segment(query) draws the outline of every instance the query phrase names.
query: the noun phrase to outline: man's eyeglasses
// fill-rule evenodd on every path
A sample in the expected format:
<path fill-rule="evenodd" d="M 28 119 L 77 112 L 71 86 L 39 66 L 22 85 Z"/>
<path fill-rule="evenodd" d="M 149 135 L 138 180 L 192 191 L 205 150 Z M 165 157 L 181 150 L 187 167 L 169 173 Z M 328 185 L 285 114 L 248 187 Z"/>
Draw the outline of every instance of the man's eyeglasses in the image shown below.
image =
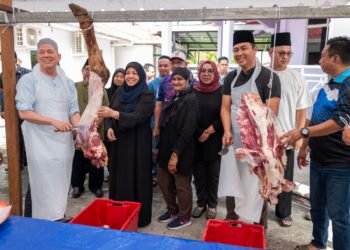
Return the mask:
<path fill-rule="evenodd" d="M 208 74 L 213 74 L 214 72 L 214 71 L 210 69 L 208 70 L 202 69 L 200 72 L 203 74 L 207 73 Z"/>
<path fill-rule="evenodd" d="M 289 52 L 282 51 L 278 52 L 278 53 L 280 57 L 286 57 L 284 56 L 291 57 L 293 56 L 293 52 Z"/>

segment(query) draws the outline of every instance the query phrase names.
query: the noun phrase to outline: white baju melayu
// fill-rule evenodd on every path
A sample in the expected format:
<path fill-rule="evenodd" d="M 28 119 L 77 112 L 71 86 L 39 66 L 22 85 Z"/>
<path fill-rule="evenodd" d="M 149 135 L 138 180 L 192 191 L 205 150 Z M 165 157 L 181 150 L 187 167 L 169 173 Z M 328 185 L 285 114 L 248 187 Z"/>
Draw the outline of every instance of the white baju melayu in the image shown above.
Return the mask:
<path fill-rule="evenodd" d="M 308 93 L 307 86 L 303 77 L 300 73 L 292 69 L 287 68 L 283 71 L 273 71 L 278 75 L 280 79 L 281 85 L 281 97 L 279 107 L 278 118 L 284 132 L 287 132 L 295 128 L 296 128 L 296 113 L 298 110 L 305 109 L 309 108 L 312 104 L 311 99 Z"/>
<path fill-rule="evenodd" d="M 67 201 L 70 184 L 74 151 L 72 132 L 55 132 L 55 128 L 50 125 L 41 125 L 27 121 L 22 122 L 23 135 L 26 149 L 32 202 L 32 217 L 37 218 L 51 220 L 58 220 L 63 218 L 67 207 Z M 72 81 L 66 76 L 61 68 L 57 67 L 58 75 L 54 78 L 46 75 L 41 72 L 38 63 L 31 72 L 21 78 L 17 85 L 16 104 L 17 109 L 21 111 L 31 110 L 43 116 L 50 117 L 62 121 L 69 122 L 70 117 L 79 110 L 76 90 Z"/>

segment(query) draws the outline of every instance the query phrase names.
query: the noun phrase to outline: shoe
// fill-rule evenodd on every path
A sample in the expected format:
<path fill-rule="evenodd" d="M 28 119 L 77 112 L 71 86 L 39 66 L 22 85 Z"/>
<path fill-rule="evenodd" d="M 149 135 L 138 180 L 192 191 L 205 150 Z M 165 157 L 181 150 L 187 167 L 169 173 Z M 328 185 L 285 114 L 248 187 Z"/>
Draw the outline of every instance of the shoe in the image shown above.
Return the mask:
<path fill-rule="evenodd" d="M 166 211 L 165 213 L 161 215 L 158 219 L 158 221 L 162 223 L 166 223 L 174 220 L 177 218 L 177 214 L 175 213 L 171 213 L 170 211 Z"/>
<path fill-rule="evenodd" d="M 59 220 L 55 220 L 58 222 L 68 223 L 74 218 L 72 217 L 65 217 Z"/>
<path fill-rule="evenodd" d="M 175 230 L 183 228 L 191 225 L 192 223 L 190 219 L 182 219 L 179 217 L 177 217 L 177 218 L 168 224 L 167 227 L 169 229 Z"/>
<path fill-rule="evenodd" d="M 74 187 L 73 190 L 72 194 L 72 198 L 78 198 L 82 195 L 83 191 L 79 189 L 81 188 L 77 187 Z"/>
<path fill-rule="evenodd" d="M 95 192 L 93 192 L 97 198 L 102 198 L 104 195 L 104 191 L 103 190 L 99 188 L 100 189 L 96 189 Z"/>
<path fill-rule="evenodd" d="M 202 214 L 206 211 L 206 207 L 202 207 L 196 206 L 198 207 L 195 207 L 192 213 L 192 217 L 194 218 L 198 218 L 201 217 Z"/>
<path fill-rule="evenodd" d="M 216 208 L 208 208 L 208 209 L 206 213 L 206 219 L 215 219 L 217 213 Z"/>
<path fill-rule="evenodd" d="M 309 210 L 305 215 L 304 218 L 307 220 L 311 221 L 311 214 Z"/>
<path fill-rule="evenodd" d="M 152 182 L 152 187 L 156 187 L 158 185 L 158 181 L 155 179 L 153 179 Z"/>

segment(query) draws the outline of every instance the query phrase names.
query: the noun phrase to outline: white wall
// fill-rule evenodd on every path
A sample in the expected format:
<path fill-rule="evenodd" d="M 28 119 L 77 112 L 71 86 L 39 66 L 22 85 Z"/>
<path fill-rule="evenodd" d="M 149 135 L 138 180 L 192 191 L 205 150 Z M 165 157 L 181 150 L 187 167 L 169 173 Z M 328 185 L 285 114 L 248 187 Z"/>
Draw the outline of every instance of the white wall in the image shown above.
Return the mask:
<path fill-rule="evenodd" d="M 329 38 L 335 37 L 338 36 L 350 36 L 350 31 L 349 27 L 350 23 L 350 18 L 338 18 L 336 19 L 334 18 L 330 20 L 329 29 Z"/>
<path fill-rule="evenodd" d="M 122 67 L 123 69 L 129 62 L 133 61 L 136 61 L 143 65 L 146 63 L 152 63 L 153 65 L 153 45 L 134 45 L 130 46 L 125 46 L 115 47 L 116 68 Z"/>

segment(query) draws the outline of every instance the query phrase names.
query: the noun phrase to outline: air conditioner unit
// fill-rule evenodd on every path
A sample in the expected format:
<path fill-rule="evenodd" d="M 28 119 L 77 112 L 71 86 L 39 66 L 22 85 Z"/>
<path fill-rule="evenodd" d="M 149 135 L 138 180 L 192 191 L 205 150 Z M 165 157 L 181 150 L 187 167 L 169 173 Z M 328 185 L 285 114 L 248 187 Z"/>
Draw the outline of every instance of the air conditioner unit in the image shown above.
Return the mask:
<path fill-rule="evenodd" d="M 38 41 L 38 33 L 36 29 L 31 28 L 27 28 L 26 31 L 26 41 L 28 46 L 36 46 Z"/>
<path fill-rule="evenodd" d="M 86 53 L 86 47 L 84 38 L 81 30 L 78 30 L 73 33 L 74 46 L 74 50 L 73 53 L 77 55 L 85 55 Z"/>
<path fill-rule="evenodd" d="M 15 41 L 17 46 L 21 47 L 26 46 L 30 47 L 34 47 L 37 45 L 38 37 L 38 30 L 34 28 L 29 27 L 25 27 L 21 25 L 15 28 Z"/>

